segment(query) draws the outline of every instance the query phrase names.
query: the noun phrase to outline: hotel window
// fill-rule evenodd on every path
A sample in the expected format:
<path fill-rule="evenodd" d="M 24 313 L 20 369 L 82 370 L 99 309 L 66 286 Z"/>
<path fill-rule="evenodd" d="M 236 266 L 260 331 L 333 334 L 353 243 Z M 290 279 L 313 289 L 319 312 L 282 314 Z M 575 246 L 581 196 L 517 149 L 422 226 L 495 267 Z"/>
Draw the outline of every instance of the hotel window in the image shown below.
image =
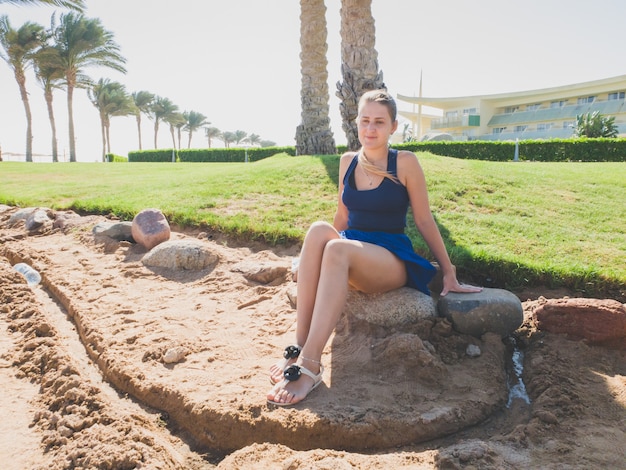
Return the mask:
<path fill-rule="evenodd" d="M 467 108 L 463 110 L 463 114 L 466 115 L 473 114 L 477 114 L 477 108 L 473 107 L 475 108 Z"/>
<path fill-rule="evenodd" d="M 561 100 L 557 101 L 552 101 L 550 105 L 551 108 L 558 108 L 566 106 L 567 102 L 567 100 Z"/>
<path fill-rule="evenodd" d="M 537 126 L 537 130 L 539 131 L 543 131 L 550 130 L 552 127 L 552 123 L 538 123 Z"/>
<path fill-rule="evenodd" d="M 578 100 L 578 104 L 586 104 L 593 103 L 597 97 L 592 95 L 592 96 L 583 97 L 579 97 Z"/>
<path fill-rule="evenodd" d="M 493 128 L 492 130 L 492 134 L 500 134 L 507 128 L 503 127 L 499 127 L 497 128 Z"/>
<path fill-rule="evenodd" d="M 623 92 L 619 92 L 609 93 L 608 96 L 608 100 L 624 100 L 625 98 L 625 92 L 621 91 Z"/>
<path fill-rule="evenodd" d="M 518 106 L 514 106 L 510 107 L 505 107 L 504 110 L 504 114 L 512 113 L 516 112 L 519 108 Z"/>
<path fill-rule="evenodd" d="M 527 105 L 526 108 L 527 111 L 534 111 L 540 108 L 541 106 L 541 104 L 530 104 L 532 105 Z"/>
<path fill-rule="evenodd" d="M 565 129 L 574 128 L 575 126 L 575 122 L 573 121 L 564 121 L 563 124 L 563 128 Z"/>
<path fill-rule="evenodd" d="M 524 132 L 527 128 L 529 126 L 525 125 L 517 125 L 519 126 L 515 126 L 514 131 L 517 132 Z"/>
<path fill-rule="evenodd" d="M 447 118 L 457 118 L 458 116 L 458 110 L 454 110 L 456 111 L 447 111 L 445 114 Z"/>

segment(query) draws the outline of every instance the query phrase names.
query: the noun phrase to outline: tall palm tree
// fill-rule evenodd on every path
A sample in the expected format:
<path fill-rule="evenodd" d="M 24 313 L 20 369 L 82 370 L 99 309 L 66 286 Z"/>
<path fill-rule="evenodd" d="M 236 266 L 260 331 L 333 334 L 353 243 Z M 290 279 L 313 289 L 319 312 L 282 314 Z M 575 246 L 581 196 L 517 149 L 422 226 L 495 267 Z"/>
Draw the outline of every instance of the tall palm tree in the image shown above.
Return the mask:
<path fill-rule="evenodd" d="M 59 65 L 58 51 L 51 47 L 42 47 L 33 57 L 35 76 L 40 83 L 43 89 L 51 128 L 52 138 L 52 158 L 53 162 L 58 162 L 58 145 L 57 134 L 53 103 L 53 90 L 62 88 L 61 82 L 64 76 L 64 71 Z"/>
<path fill-rule="evenodd" d="M 85 7 L 84 0 L 0 0 L 0 4 L 4 3 L 16 5 L 20 6 L 33 5 L 49 5 L 62 7 L 75 10 L 80 12 L 84 11 Z"/>
<path fill-rule="evenodd" d="M 212 139 L 215 138 L 220 138 L 220 137 L 222 133 L 218 128 L 214 127 L 205 127 L 205 136 L 208 140 L 208 148 L 212 148 Z"/>
<path fill-rule="evenodd" d="M 182 113 L 185 120 L 184 128 L 188 133 L 188 148 L 190 148 L 192 137 L 192 133 L 204 126 L 210 125 L 211 123 L 207 121 L 207 117 L 198 112 L 194 111 L 186 111 Z"/>
<path fill-rule="evenodd" d="M 88 89 L 89 98 L 92 103 L 98 110 L 101 123 L 102 142 L 103 146 L 102 153 L 102 160 L 106 162 L 106 154 L 111 153 L 110 136 L 110 119 L 114 116 L 126 116 L 135 114 L 135 107 L 132 98 L 127 92 L 124 86 L 120 83 L 101 78 L 94 86 Z"/>
<path fill-rule="evenodd" d="M 141 123 L 141 113 L 149 115 L 150 111 L 150 107 L 154 101 L 155 95 L 149 92 L 145 91 L 141 91 L 137 92 L 133 92 L 132 97 L 135 107 L 135 114 L 137 125 L 138 134 L 139 150 L 142 150 Z"/>
<path fill-rule="evenodd" d="M 68 121 L 69 133 L 70 162 L 76 162 L 76 154 L 73 112 L 73 94 L 76 87 L 84 86 L 80 79 L 84 68 L 92 66 L 107 67 L 125 73 L 125 60 L 120 53 L 120 47 L 113 39 L 113 33 L 104 29 L 99 19 L 90 19 L 81 14 L 71 12 L 60 16 L 59 26 L 53 27 L 54 47 L 58 49 L 61 64 L 64 70 L 67 93 Z"/>
<path fill-rule="evenodd" d="M 346 135 L 348 149 L 357 150 L 360 146 L 356 121 L 358 110 L 358 101 L 364 92 L 374 89 L 384 89 L 383 74 L 379 71 L 377 55 L 375 47 L 375 28 L 371 10 L 371 0 L 341 0 L 341 53 L 343 82 L 337 83 L 337 96 L 341 99 L 340 108 L 342 119 L 342 127 Z"/>
<path fill-rule="evenodd" d="M 172 101 L 167 98 L 156 96 L 150 107 L 150 112 L 147 117 L 154 121 L 154 148 L 158 149 L 158 135 L 159 125 L 161 121 L 167 122 L 173 114 L 178 113 L 178 106 L 173 103 Z"/>
<path fill-rule="evenodd" d="M 25 72 L 32 62 L 32 58 L 38 48 L 43 45 L 45 38 L 45 28 L 41 25 L 31 22 L 26 22 L 17 30 L 12 27 L 7 16 L 3 14 L 0 18 L 0 56 L 9 66 L 12 69 L 20 91 L 21 98 L 23 102 L 27 120 L 26 143 L 26 162 L 32 162 L 32 115 L 28 95 L 26 88 L 26 77 Z"/>
<path fill-rule="evenodd" d="M 334 138 L 330 128 L 328 78 L 326 53 L 327 49 L 327 39 L 326 10 L 323 0 L 301 0 L 300 31 L 301 59 L 301 122 L 296 129 L 296 149 L 298 155 L 309 154 L 336 154 L 336 148 Z"/>
<path fill-rule="evenodd" d="M 185 122 L 182 113 L 178 112 L 173 112 L 163 118 L 163 120 L 169 124 L 170 131 L 172 139 L 173 146 L 172 155 L 172 163 L 176 162 L 175 158 L 176 148 L 175 129 L 178 129 L 179 143 L 178 149 L 180 146 L 180 130 L 184 125 Z"/>

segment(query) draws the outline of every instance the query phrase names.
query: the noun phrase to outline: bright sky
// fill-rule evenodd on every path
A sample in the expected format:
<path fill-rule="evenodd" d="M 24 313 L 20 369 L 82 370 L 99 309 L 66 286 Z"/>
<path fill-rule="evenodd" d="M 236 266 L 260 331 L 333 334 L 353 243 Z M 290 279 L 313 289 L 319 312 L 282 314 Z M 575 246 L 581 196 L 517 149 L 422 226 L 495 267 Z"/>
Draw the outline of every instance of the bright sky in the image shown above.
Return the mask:
<path fill-rule="evenodd" d="M 224 131 L 244 130 L 281 145 L 294 145 L 295 130 L 300 121 L 299 1 L 293 0 L 86 0 L 88 17 L 99 17 L 104 27 L 112 32 L 127 62 L 127 75 L 101 68 L 85 69 L 94 80 L 104 77 L 123 83 L 129 92 L 145 90 L 170 99 L 183 111 L 196 111 L 206 115 L 212 126 Z M 500 0 L 442 0 L 436 1 L 372 0 L 379 64 L 391 94 L 418 95 L 420 74 L 423 70 L 423 96 L 446 97 L 509 92 L 558 86 L 626 74 L 624 55 L 626 4 L 623 0 L 527 0 L 523 2 L 504 2 Z M 6 160 L 8 152 L 25 153 L 26 118 L 17 85 L 8 65 L 0 62 L 0 145 Z M 331 123 L 337 144 L 345 143 L 335 92 L 340 76 L 340 0 L 326 0 L 328 29 L 328 59 Z M 76 90 L 74 104 L 78 161 L 97 161 L 101 153 L 100 125 L 97 113 L 84 90 Z M 30 72 L 27 82 L 33 116 L 33 153 L 51 154 L 50 128 L 42 91 Z M 123 155 L 138 148 L 136 124 L 133 117 L 113 117 L 111 124 L 112 153 Z M 0 3 L 0 14 L 7 14 L 14 29 L 29 20 L 49 27 L 52 7 L 17 7 Z M 69 157 L 66 98 L 65 91 L 56 91 L 55 102 L 60 158 Z M 143 116 L 142 131 L 144 149 L 154 148 L 153 123 Z M 172 148 L 169 127 L 163 124 L 159 131 L 159 148 Z M 202 129 L 193 136 L 192 147 L 207 146 Z M 401 109 L 411 110 L 410 104 L 399 103 Z"/>

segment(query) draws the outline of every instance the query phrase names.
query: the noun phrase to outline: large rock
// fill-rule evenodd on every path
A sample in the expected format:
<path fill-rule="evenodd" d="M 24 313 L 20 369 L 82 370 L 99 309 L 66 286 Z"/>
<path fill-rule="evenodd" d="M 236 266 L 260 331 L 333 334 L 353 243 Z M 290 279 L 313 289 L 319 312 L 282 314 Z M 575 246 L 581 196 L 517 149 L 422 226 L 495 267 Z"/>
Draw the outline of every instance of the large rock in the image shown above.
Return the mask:
<path fill-rule="evenodd" d="M 134 218 L 132 222 L 132 236 L 135 241 L 143 246 L 148 250 L 150 250 L 159 244 L 170 239 L 171 232 L 169 224 L 161 211 L 157 209 L 145 209 L 138 213 Z"/>
<path fill-rule="evenodd" d="M 366 294 L 356 290 L 350 290 L 344 311 L 345 315 L 352 321 L 359 321 L 385 328 L 401 328 L 407 325 L 416 323 L 424 319 L 433 319 L 436 315 L 435 303 L 431 297 L 415 289 L 404 287 L 392 291 L 380 294 Z"/>
<path fill-rule="evenodd" d="M 48 216 L 47 210 L 42 209 L 36 209 L 26 218 L 25 223 L 25 229 L 31 232 L 36 231 L 43 228 L 47 225 L 52 225 L 52 220 Z"/>
<path fill-rule="evenodd" d="M 205 244 L 200 241 L 191 239 L 192 240 L 176 240 L 164 242 L 154 248 L 142 258 L 143 265 L 157 267 L 180 270 L 191 270 L 198 271 L 209 267 L 215 264 L 219 258 L 218 254 L 214 253 L 207 244 Z"/>
<path fill-rule="evenodd" d="M 617 347 L 621 349 L 626 349 L 626 306 L 615 300 L 607 299 L 563 298 L 547 300 L 534 310 L 532 316 L 538 328 L 549 332 L 563 334 L 587 340 L 590 344 L 598 344 Z"/>
<path fill-rule="evenodd" d="M 523 308 L 519 298 L 512 293 L 502 289 L 484 288 L 480 293 L 449 293 L 438 300 L 437 308 L 440 316 L 447 318 L 452 324 L 455 330 L 461 333 L 479 337 L 488 332 L 496 333 L 504 337 L 508 336 L 523 323 Z"/>

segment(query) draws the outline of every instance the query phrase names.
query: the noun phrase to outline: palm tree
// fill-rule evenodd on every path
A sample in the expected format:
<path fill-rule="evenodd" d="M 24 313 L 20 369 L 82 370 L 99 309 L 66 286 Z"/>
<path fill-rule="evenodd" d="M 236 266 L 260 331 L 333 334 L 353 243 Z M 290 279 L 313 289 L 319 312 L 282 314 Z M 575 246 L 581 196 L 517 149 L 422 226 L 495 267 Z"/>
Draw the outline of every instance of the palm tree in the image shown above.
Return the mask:
<path fill-rule="evenodd" d="M 81 80 L 83 69 L 90 66 L 97 66 L 110 68 L 125 73 L 125 59 L 121 56 L 119 45 L 114 42 L 112 33 L 104 29 L 99 19 L 90 19 L 81 14 L 71 12 L 60 16 L 60 21 L 58 27 L 53 27 L 54 47 L 58 49 L 61 65 L 64 70 L 67 93 L 68 121 L 69 133 L 70 162 L 76 162 L 76 155 L 73 110 L 73 92 L 76 87 L 84 86 L 84 81 Z"/>
<path fill-rule="evenodd" d="M 135 114 L 135 107 L 132 98 L 127 92 L 124 86 L 118 82 L 113 82 L 108 79 L 100 79 L 94 86 L 88 89 L 89 98 L 93 105 L 98 109 L 101 123 L 102 142 L 103 146 L 102 153 L 102 159 L 106 162 L 106 154 L 111 153 L 110 138 L 110 119 L 114 116 L 126 116 Z"/>
<path fill-rule="evenodd" d="M 208 140 L 208 148 L 212 148 L 212 139 L 214 138 L 218 138 L 222 135 L 221 131 L 217 128 L 213 127 L 205 127 L 205 136 Z"/>
<path fill-rule="evenodd" d="M 141 91 L 137 92 L 133 92 L 132 97 L 135 107 L 135 114 L 137 125 L 138 134 L 139 150 L 142 150 L 141 123 L 141 113 L 149 115 L 150 111 L 150 107 L 155 99 L 155 95 L 149 92 L 145 91 Z"/>
<path fill-rule="evenodd" d="M 343 82 L 337 83 L 337 96 L 341 99 L 340 108 L 342 119 L 342 127 L 346 135 L 348 149 L 357 150 L 360 146 L 356 121 L 360 96 L 365 92 L 374 89 L 384 89 L 383 74 L 378 69 L 377 53 L 375 47 L 375 31 L 374 20 L 371 13 L 371 0 L 342 0 L 341 13 L 341 50 Z"/>
<path fill-rule="evenodd" d="M 192 137 L 193 132 L 204 126 L 211 124 L 206 120 L 206 116 L 198 112 L 194 111 L 186 111 L 182 113 L 185 121 L 184 129 L 188 132 L 188 148 L 190 148 Z"/>
<path fill-rule="evenodd" d="M 229 148 L 231 143 L 235 141 L 235 136 L 234 132 L 226 131 L 222 133 L 220 139 L 224 142 L 225 148 Z"/>
<path fill-rule="evenodd" d="M 20 6 L 33 5 L 50 5 L 62 7 L 75 10 L 80 12 L 84 11 L 85 7 L 84 0 L 0 0 L 0 4 L 4 3 L 16 5 Z"/>
<path fill-rule="evenodd" d="M 26 77 L 25 72 L 31 63 L 34 54 L 37 49 L 43 45 L 45 34 L 45 28 L 37 23 L 27 22 L 17 30 L 13 29 L 9 21 L 8 16 L 4 15 L 0 17 L 0 56 L 9 66 L 12 69 L 19 88 L 21 97 L 23 102 L 27 120 L 26 143 L 26 162 L 32 162 L 32 117 L 28 95 L 26 88 Z"/>
<path fill-rule="evenodd" d="M 336 154 L 336 148 L 334 138 L 330 128 L 328 78 L 326 53 L 327 49 L 327 41 L 326 8 L 323 0 L 301 0 L 300 31 L 301 57 L 301 122 L 296 129 L 296 149 L 298 155 L 309 154 Z"/>
<path fill-rule="evenodd" d="M 52 136 L 52 158 L 53 162 L 58 162 L 58 146 L 56 126 L 53 104 L 53 90 L 62 88 L 61 82 L 64 76 L 64 71 L 59 65 L 58 51 L 50 47 L 42 47 L 33 57 L 35 72 L 35 76 L 42 86 L 47 107 Z"/>
<path fill-rule="evenodd" d="M 619 130 L 615 123 L 615 116 L 607 117 L 602 115 L 597 111 L 583 114 L 576 116 L 577 121 L 574 134 L 578 137 L 599 138 L 615 138 L 619 135 Z"/>
<path fill-rule="evenodd" d="M 233 142 L 238 145 L 240 145 L 243 140 L 247 137 L 247 132 L 240 130 L 236 130 L 233 134 Z"/>
<path fill-rule="evenodd" d="M 161 121 L 168 122 L 172 115 L 178 112 L 178 106 L 176 105 L 167 98 L 156 96 L 150 107 L 150 112 L 147 116 L 154 121 L 154 148 L 158 149 L 158 135 L 159 125 Z"/>
<path fill-rule="evenodd" d="M 176 143 L 174 130 L 177 128 L 179 131 L 179 149 L 180 147 L 180 130 L 183 126 L 185 122 L 182 113 L 177 112 L 173 112 L 163 118 L 163 120 L 169 124 L 173 144 L 172 157 L 172 162 L 175 162 Z"/>
<path fill-rule="evenodd" d="M 253 133 L 253 134 L 248 135 L 244 141 L 245 142 L 246 142 L 252 146 L 258 145 L 261 141 L 261 139 L 259 135 Z"/>

